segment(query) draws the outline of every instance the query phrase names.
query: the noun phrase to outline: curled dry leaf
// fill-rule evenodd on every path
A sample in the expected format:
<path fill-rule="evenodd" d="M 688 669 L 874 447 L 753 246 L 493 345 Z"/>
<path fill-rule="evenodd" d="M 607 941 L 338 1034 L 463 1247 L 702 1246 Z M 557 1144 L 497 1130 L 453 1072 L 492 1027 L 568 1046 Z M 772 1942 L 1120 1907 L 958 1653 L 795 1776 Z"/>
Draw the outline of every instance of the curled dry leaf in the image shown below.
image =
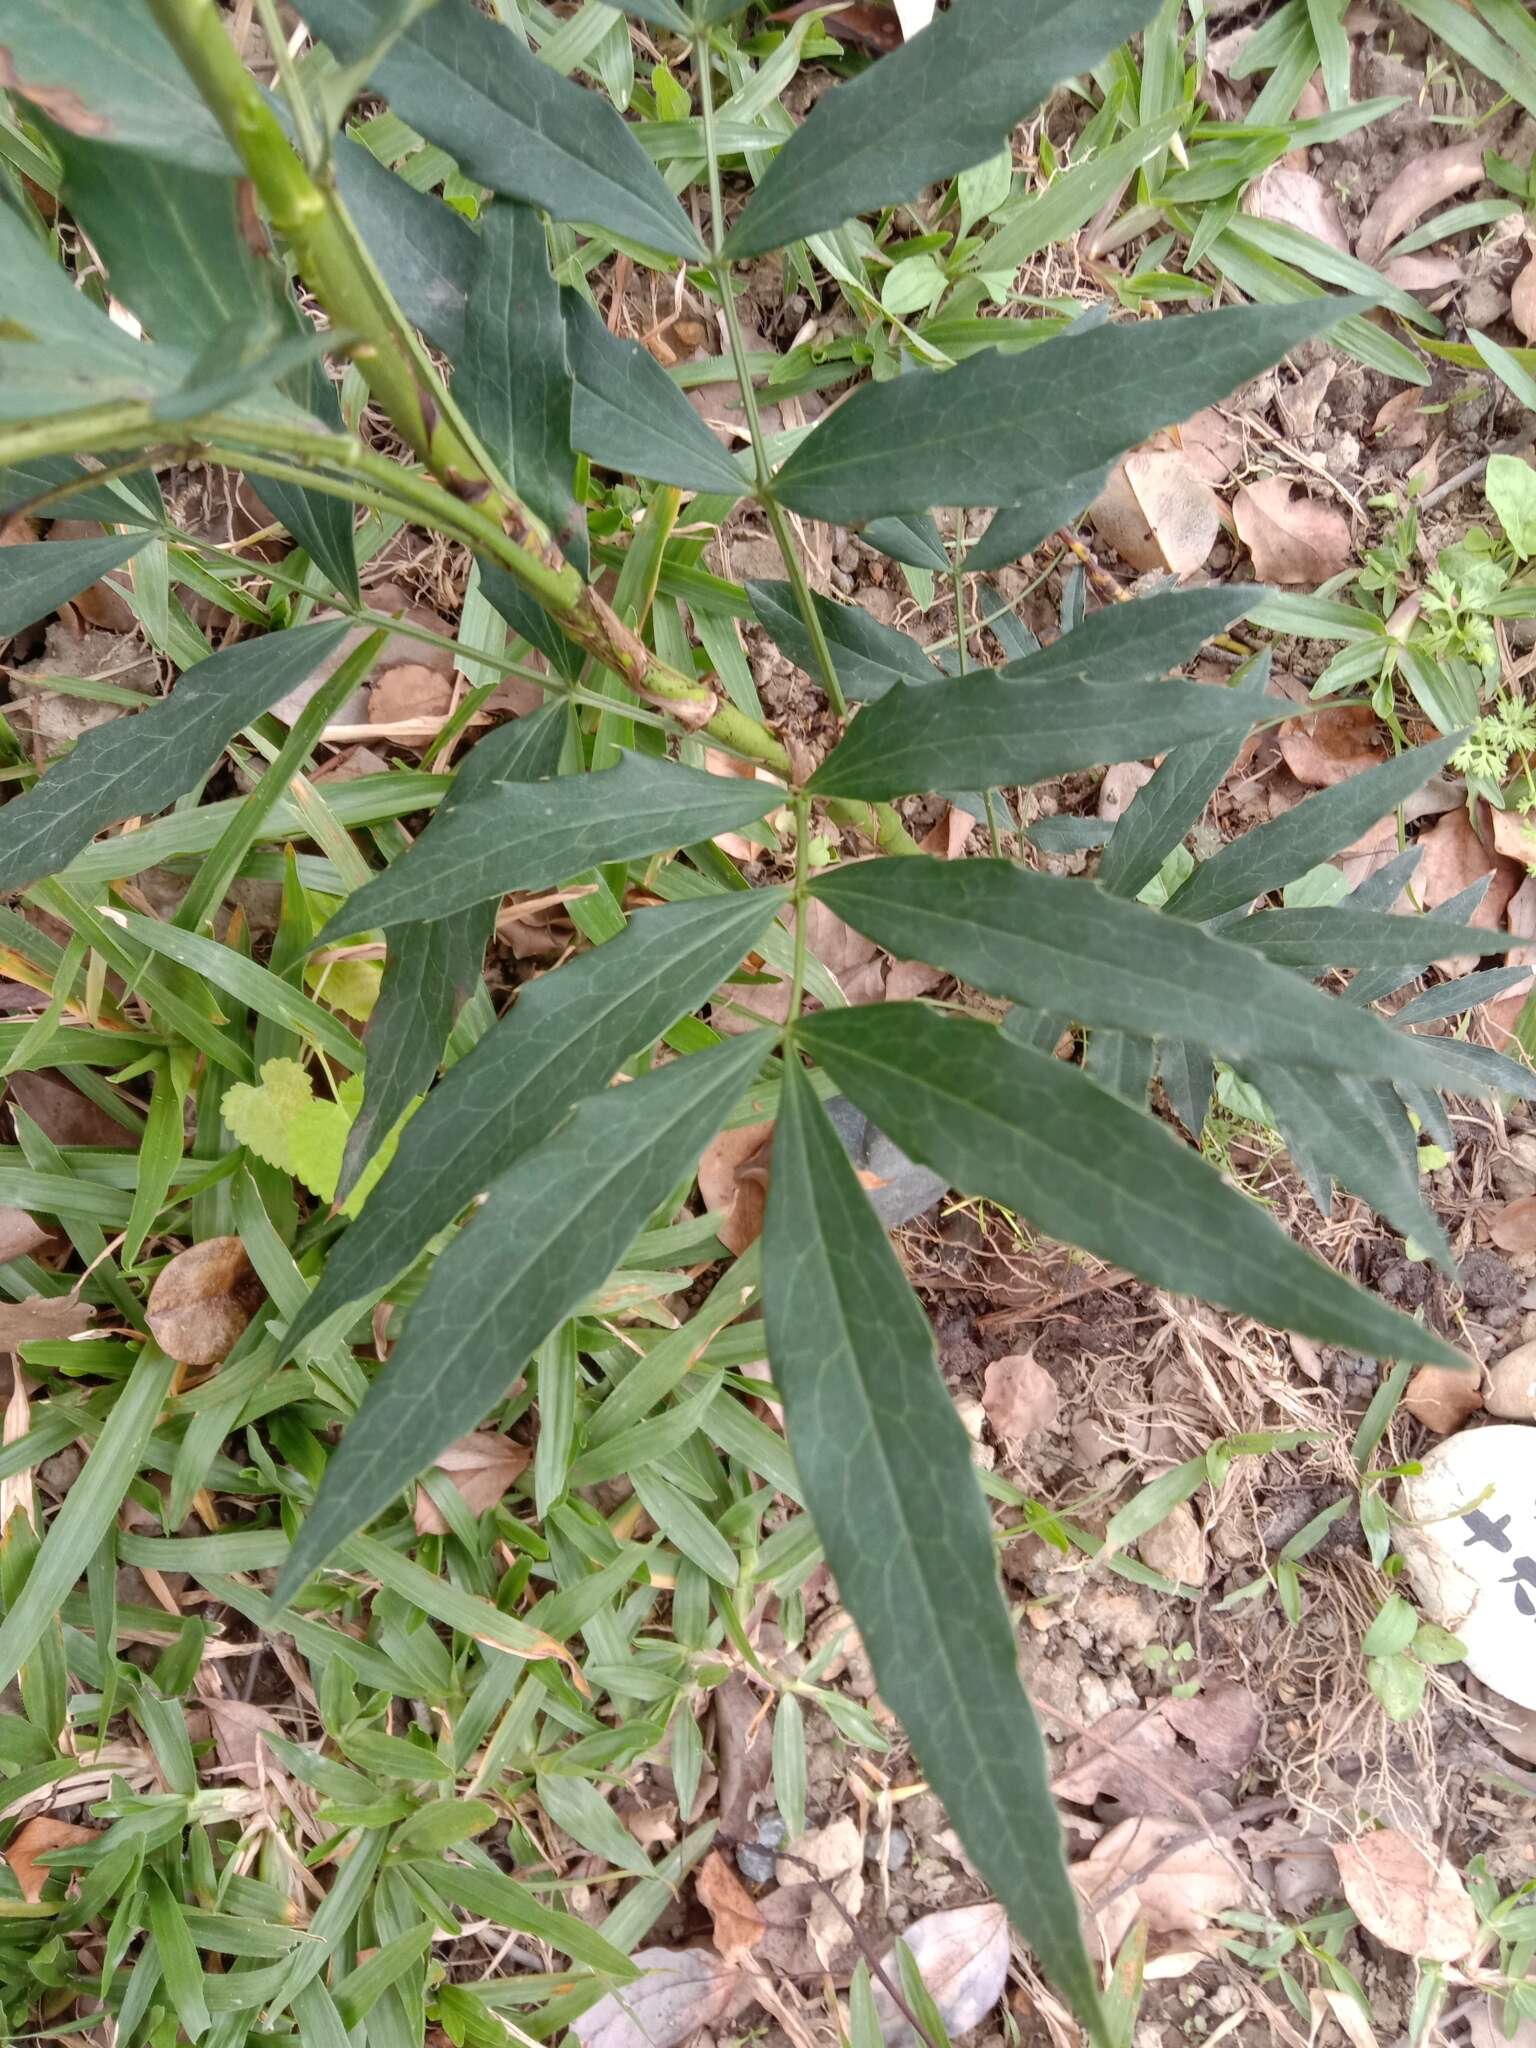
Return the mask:
<path fill-rule="evenodd" d="M 701 1195 L 708 1210 L 718 1217 L 717 1234 L 727 1249 L 739 1256 L 761 1235 L 765 1216 L 773 1125 L 767 1121 L 720 1132 L 705 1149 L 700 1160 L 698 1177 Z"/>
<path fill-rule="evenodd" d="M 1312 172 L 1291 168 L 1282 163 L 1272 166 L 1247 188 L 1242 201 L 1243 211 L 1258 218 L 1295 227 L 1348 255 L 1349 243 L 1334 196 Z"/>
<path fill-rule="evenodd" d="M 1410 154 L 1403 169 L 1378 196 L 1368 214 L 1357 239 L 1355 253 L 1361 261 L 1375 266 L 1386 250 L 1412 228 L 1430 209 L 1484 179 L 1484 145 L 1476 141 L 1428 154 Z"/>
<path fill-rule="evenodd" d="M 1474 1373 L 1445 1367 L 1427 1366 L 1418 1370 L 1410 1381 L 1403 1403 L 1405 1409 L 1426 1427 L 1442 1435 L 1453 1433 L 1484 1406 Z"/>
<path fill-rule="evenodd" d="M 1456 1962 L 1469 1953 L 1478 1941 L 1479 1925 L 1476 1910 L 1459 1876 L 1449 1862 L 1397 1830 L 1383 1829 L 1356 1842 L 1334 1845 L 1345 1899 L 1368 1931 L 1389 1948 L 1424 1962 Z"/>
<path fill-rule="evenodd" d="M 1233 501 L 1233 515 L 1239 536 L 1251 554 L 1258 579 L 1266 583 L 1315 588 L 1348 566 L 1354 550 L 1348 520 L 1338 511 L 1297 491 L 1287 479 L 1276 476 L 1240 490 Z"/>
<path fill-rule="evenodd" d="M 1373 420 L 1372 433 L 1389 447 L 1407 449 L 1421 448 L 1427 443 L 1428 423 L 1424 413 L 1422 395 L 1418 387 L 1410 386 L 1396 394 L 1383 405 Z"/>
<path fill-rule="evenodd" d="M 35 1904 L 41 1900 L 45 1884 L 56 1871 L 39 1862 L 39 1858 L 54 1851 L 94 1843 L 98 1838 L 99 1831 L 46 1816 L 38 1816 L 25 1823 L 2 1852 L 13 1873 L 24 1900 Z"/>
<path fill-rule="evenodd" d="M 1493 1214 L 1488 1225 L 1490 1238 L 1500 1249 L 1513 1253 L 1536 1251 L 1536 1194 L 1511 1201 Z"/>
<path fill-rule="evenodd" d="M 1334 705 L 1325 711 L 1316 711 L 1304 719 L 1292 719 L 1280 728 L 1280 752 L 1289 771 L 1309 788 L 1331 788 L 1335 782 L 1343 782 L 1386 759 L 1386 734 L 1370 705 Z"/>
<path fill-rule="evenodd" d="M 1188 1699 L 1169 1698 L 1161 1703 L 1162 1717 L 1193 1746 L 1199 1758 L 1235 1777 L 1248 1766 L 1258 1749 L 1264 1726 L 1264 1712 L 1252 1694 L 1242 1684 L 1227 1682 L 1212 1686 Z"/>
<path fill-rule="evenodd" d="M 1009 1924 L 1003 1908 L 992 1901 L 926 1915 L 907 1926 L 902 1936 L 952 2041 L 978 2026 L 997 2005 L 1006 1985 L 1010 1954 Z M 918 2037 L 878 1980 L 874 1987 L 875 2002 L 887 2048 L 911 2048 Z M 899 1984 L 899 1964 L 894 1948 L 882 1959 L 886 1975 Z"/>
<path fill-rule="evenodd" d="M 1060 1409 L 1060 1395 L 1051 1374 L 1029 1354 L 1015 1354 L 996 1360 L 985 1369 L 982 1404 L 993 1433 L 1000 1438 L 1020 1440 L 1053 1428 Z"/>
<path fill-rule="evenodd" d="M 714 1948 L 728 1961 L 739 1961 L 760 1942 L 765 1932 L 765 1922 L 756 1904 L 720 1852 L 712 1850 L 700 1869 L 696 1884 L 697 1897 L 712 1916 Z"/>
<path fill-rule="evenodd" d="M 584 2048 L 675 2048 L 695 2033 L 714 2025 L 729 2013 L 743 1986 L 741 1969 L 708 1949 L 670 1950 L 658 1947 L 636 1951 L 631 1959 L 645 1974 L 619 1991 L 607 1995 L 572 2022 L 572 2030 Z"/>
<path fill-rule="evenodd" d="M 442 1451 L 435 1461 L 436 1468 L 447 1474 L 473 1515 L 478 1516 L 497 1504 L 531 1461 L 532 1451 L 493 1430 L 470 1433 Z M 419 1534 L 448 1534 L 448 1524 L 426 1490 L 418 1485 L 415 1508 L 415 1525 Z"/>
<path fill-rule="evenodd" d="M 239 1237 L 230 1236 L 206 1240 L 174 1256 L 156 1279 L 146 1305 L 146 1317 L 154 1338 L 168 1356 L 186 1365 L 205 1366 L 220 1362 L 239 1339 L 263 1299 L 263 1290 Z"/>
<path fill-rule="evenodd" d="M 93 1311 L 90 1306 L 67 1295 L 54 1297 L 34 1296 L 20 1302 L 0 1304 L 0 1352 L 13 1352 L 22 1344 L 34 1341 L 68 1339 L 90 1327 Z"/>

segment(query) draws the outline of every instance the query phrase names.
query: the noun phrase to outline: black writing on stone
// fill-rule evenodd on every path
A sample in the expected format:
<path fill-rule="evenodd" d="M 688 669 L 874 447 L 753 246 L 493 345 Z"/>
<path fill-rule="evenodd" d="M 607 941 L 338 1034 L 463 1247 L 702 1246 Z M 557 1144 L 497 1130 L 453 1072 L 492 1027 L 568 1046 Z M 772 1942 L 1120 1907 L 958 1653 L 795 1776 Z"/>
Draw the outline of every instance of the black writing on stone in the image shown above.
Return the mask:
<path fill-rule="evenodd" d="M 1515 1559 L 1515 1571 L 1500 1582 L 1516 1585 L 1514 1600 L 1518 1613 L 1528 1618 L 1536 1618 L 1536 1578 L 1536 1559 L 1523 1556 Z"/>
<path fill-rule="evenodd" d="M 1495 1521 L 1478 1509 L 1460 1517 L 1473 1533 L 1465 1540 L 1464 1547 L 1469 1548 L 1485 1542 L 1502 1554 L 1507 1554 L 1513 1550 L 1513 1542 L 1506 1532 L 1512 1516 L 1506 1514 Z"/>

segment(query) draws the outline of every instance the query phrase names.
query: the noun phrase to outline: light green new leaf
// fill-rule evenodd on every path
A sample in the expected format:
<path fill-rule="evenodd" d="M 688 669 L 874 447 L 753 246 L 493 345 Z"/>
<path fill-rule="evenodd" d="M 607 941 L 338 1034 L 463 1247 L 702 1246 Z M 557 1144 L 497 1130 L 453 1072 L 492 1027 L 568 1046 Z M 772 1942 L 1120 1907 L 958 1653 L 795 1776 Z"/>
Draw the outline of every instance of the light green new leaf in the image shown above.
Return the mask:
<path fill-rule="evenodd" d="M 582 1102 L 565 1123 L 496 1184 L 470 1224 L 441 1255 L 390 1359 L 347 1430 L 279 1579 L 273 1601 L 280 1606 L 336 1546 L 379 1512 L 448 1444 L 474 1427 L 507 1389 L 537 1345 L 608 1276 L 646 1220 L 720 1127 L 762 1063 L 772 1041 L 766 1034 L 749 1033 Z"/>
<path fill-rule="evenodd" d="M 1071 0 L 966 0 L 854 81 L 826 93 L 773 161 L 726 240 L 725 253 L 732 260 L 758 255 L 863 213 L 916 197 L 930 185 L 995 155 L 1014 128 L 1057 84 L 1096 65 L 1105 53 L 1143 27 L 1157 0 L 1099 0 L 1090 8 Z"/>
<path fill-rule="evenodd" d="M 456 810 L 388 869 L 358 890 L 331 920 L 315 943 L 328 943 L 339 935 L 442 916 L 515 890 L 553 887 L 601 862 L 624 861 L 745 827 L 760 818 L 776 799 L 769 786 L 709 775 L 668 761 L 626 753 L 611 770 L 534 783 L 497 783 Z"/>
<path fill-rule="evenodd" d="M 699 261 L 706 254 L 696 230 L 608 99 L 571 82 L 543 63 L 513 34 L 465 0 L 439 0 L 409 25 L 371 70 L 372 82 L 407 123 L 454 156 L 464 173 L 506 196 L 543 208 L 556 220 L 589 222 L 674 256 Z M 344 63 L 366 59 L 396 12 L 391 0 L 304 0 L 302 14 Z"/>
<path fill-rule="evenodd" d="M 820 872 L 812 893 L 857 930 L 897 954 L 944 968 L 989 993 L 1093 1027 L 1160 1041 L 1191 1040 L 1234 1062 L 1257 1059 L 1433 1085 L 1437 1070 L 1416 1041 L 1393 1030 L 1371 1011 L 1341 1002 L 1238 945 L 1077 879 L 1043 874 L 1000 860 L 868 860 Z"/>
<path fill-rule="evenodd" d="M 1390 760 L 1308 798 L 1278 818 L 1245 833 L 1202 864 L 1169 901 L 1168 910 L 1177 917 L 1201 922 L 1241 907 L 1342 851 L 1409 797 L 1443 766 L 1460 741 L 1455 736 L 1404 752 Z"/>
<path fill-rule="evenodd" d="M 350 627 L 340 620 L 267 635 L 220 651 L 183 673 L 170 695 L 144 711 L 86 732 L 71 754 L 54 764 L 31 791 L 0 809 L 0 889 L 13 890 L 64 867 L 99 831 L 128 817 L 159 812 L 212 769 L 229 740 L 300 683 L 342 643 Z M 48 544 L 38 550 L 56 554 L 75 544 Z"/>
<path fill-rule="evenodd" d="M 136 555 L 149 541 L 147 533 L 128 536 L 110 534 L 97 539 L 28 543 L 7 546 L 0 555 L 0 639 L 13 634 L 40 620 Z"/>
<path fill-rule="evenodd" d="M 961 1189 L 1005 1203 L 1048 1234 L 1126 1268 L 1149 1282 L 1327 1342 L 1386 1357 L 1459 1365 L 1459 1356 L 1430 1331 L 1383 1305 L 1312 1256 L 1157 1121 L 1101 1089 L 1078 1070 L 972 1019 L 946 1018 L 917 1005 L 889 1004 L 824 1014 L 797 1028 L 797 1035 L 837 1082 L 898 1145 Z"/>
<path fill-rule="evenodd" d="M 830 521 L 853 523 L 945 505 L 1018 506 L 1041 490 L 1053 493 L 1071 482 L 1076 511 L 1096 495 L 1115 459 L 1155 431 L 1221 398 L 1364 302 L 1338 298 L 1279 308 L 1240 307 L 1186 318 L 1070 332 L 1021 356 L 986 350 L 942 375 L 898 378 L 863 387 L 804 439 L 778 474 L 777 494 L 791 509 Z M 1051 525 L 1073 515 L 1053 503 Z"/>
<path fill-rule="evenodd" d="M 573 393 L 560 291 L 550 270 L 545 230 L 537 212 L 515 201 L 501 200 L 492 205 L 483 220 L 453 389 L 471 424 L 520 494 L 550 529 L 555 542 L 586 577 L 591 573 L 585 514 L 573 495 L 575 456 L 571 438 Z"/>
<path fill-rule="evenodd" d="M 683 488 L 723 494 L 733 499 L 748 490 L 748 478 L 651 353 L 637 342 L 626 342 L 610 334 L 586 299 L 569 287 L 562 294 L 574 387 L 570 428 L 574 444 L 602 467 Z"/>
<path fill-rule="evenodd" d="M 551 1131 L 577 1102 L 605 1087 L 618 1067 L 709 996 L 761 937 L 785 899 L 781 891 L 768 889 L 639 911 L 620 935 L 522 988 L 512 1009 L 449 1072 L 402 1131 L 398 1151 L 356 1223 L 333 1245 L 320 1281 L 283 1342 L 289 1354 L 337 1310 L 369 1298 L 407 1268 L 432 1237 Z"/>
<path fill-rule="evenodd" d="M 51 1524 L 22 1591 L 0 1623 L 0 1687 L 9 1686 L 60 1609 L 108 1532 L 138 1468 L 171 1383 L 176 1364 L 147 1341 L 119 1392 L 84 1469 Z"/>
<path fill-rule="evenodd" d="M 764 1240 L 764 1296 L 769 1358 L 805 1496 L 834 1576 L 874 1664 L 881 1695 L 897 1713 L 978 1870 L 1084 2019 L 1098 2012 L 1094 1974 L 1084 1951 L 1077 1898 L 1069 1881 L 1043 1744 L 1018 1675 L 1016 1641 L 998 1583 L 990 1520 L 963 1431 L 938 1372 L 932 1332 L 840 1142 L 793 1053 L 786 1061 Z"/>
<path fill-rule="evenodd" d="M 362 1108 L 349 1133 L 339 1195 L 348 1195 L 378 1142 L 391 1131 L 412 1102 L 431 1086 L 459 1008 L 478 982 L 495 921 L 495 904 L 484 904 L 418 924 L 396 927 L 391 936 L 377 1001 L 366 1028 L 368 1067 Z M 464 759 L 449 790 L 420 837 L 427 840 L 457 808 L 497 781 L 539 780 L 557 774 L 570 715 L 563 701 L 555 700 L 530 717 L 510 721 L 486 734 Z"/>
<path fill-rule="evenodd" d="M 1071 770 L 1142 757 L 1193 740 L 1247 731 L 1262 713 L 1253 700 L 1232 690 L 1178 681 L 1037 683 L 985 673 L 926 685 L 892 688 L 859 716 L 807 785 L 815 795 L 879 799 L 944 788 L 979 788 L 1030 783 Z"/>
<path fill-rule="evenodd" d="M 938 681 L 941 677 L 926 649 L 908 635 L 881 623 L 862 608 L 815 595 L 814 602 L 835 661 L 838 677 L 847 698 L 866 701 L 882 695 L 896 683 Z M 763 628 L 791 660 L 812 675 L 819 673 L 817 653 L 801 616 L 790 583 L 778 581 L 749 581 L 746 587 L 752 608 Z"/>

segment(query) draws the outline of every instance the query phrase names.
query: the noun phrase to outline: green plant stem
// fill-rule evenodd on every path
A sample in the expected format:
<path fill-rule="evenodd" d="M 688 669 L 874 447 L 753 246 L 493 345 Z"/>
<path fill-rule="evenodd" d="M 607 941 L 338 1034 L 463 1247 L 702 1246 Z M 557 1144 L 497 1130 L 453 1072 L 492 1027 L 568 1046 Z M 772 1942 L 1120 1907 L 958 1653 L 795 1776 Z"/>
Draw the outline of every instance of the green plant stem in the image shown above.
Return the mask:
<path fill-rule="evenodd" d="M 772 529 L 803 620 L 812 642 L 829 701 L 837 717 L 847 717 L 847 706 L 825 631 L 784 511 L 774 496 L 772 475 L 756 395 L 735 299 L 731 264 L 723 258 L 724 215 L 710 50 L 707 38 L 701 37 L 694 46 L 711 205 L 711 250 L 733 364 L 753 451 L 758 497 Z"/>
<path fill-rule="evenodd" d="M 810 800 L 801 792 L 793 800 L 796 840 L 796 864 L 794 886 L 795 926 L 791 990 L 786 1022 L 791 1027 L 800 1016 L 804 998 L 809 898 L 809 882 Z"/>
<path fill-rule="evenodd" d="M 955 523 L 953 574 L 958 672 L 962 677 L 970 672 L 966 610 L 965 565 L 966 556 L 964 510 L 957 509 L 954 515 Z M 993 791 L 988 787 L 982 791 L 991 852 L 994 858 L 1002 858 L 1001 834 L 998 825 Z"/>

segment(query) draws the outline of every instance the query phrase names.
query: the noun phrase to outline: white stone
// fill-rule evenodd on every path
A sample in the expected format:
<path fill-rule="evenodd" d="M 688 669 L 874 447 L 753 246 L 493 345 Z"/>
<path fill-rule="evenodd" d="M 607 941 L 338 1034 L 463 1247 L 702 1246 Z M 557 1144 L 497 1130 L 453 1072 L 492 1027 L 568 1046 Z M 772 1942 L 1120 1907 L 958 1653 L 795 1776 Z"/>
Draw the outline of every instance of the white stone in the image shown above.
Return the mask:
<path fill-rule="evenodd" d="M 1446 1628 L 1465 1642 L 1467 1667 L 1486 1685 L 1516 1705 L 1536 1709 L 1536 1426 L 1503 1424 L 1461 1431 L 1434 1447 L 1424 1458 L 1422 1473 L 1403 1480 L 1395 1502 L 1399 1522 L 1394 1538 L 1426 1618 Z"/>

